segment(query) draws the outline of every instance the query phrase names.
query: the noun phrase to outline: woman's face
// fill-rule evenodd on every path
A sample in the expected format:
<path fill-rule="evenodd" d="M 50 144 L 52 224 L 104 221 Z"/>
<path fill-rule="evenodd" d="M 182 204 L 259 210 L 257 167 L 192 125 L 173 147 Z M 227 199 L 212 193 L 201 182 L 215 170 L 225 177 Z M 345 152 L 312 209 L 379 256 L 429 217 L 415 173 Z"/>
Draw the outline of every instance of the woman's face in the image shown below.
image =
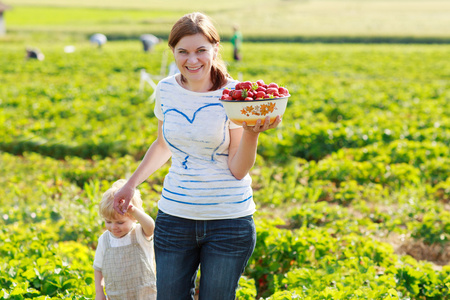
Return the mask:
<path fill-rule="evenodd" d="M 181 73 L 186 79 L 188 83 L 196 84 L 201 83 L 210 82 L 210 73 L 213 62 L 217 55 L 218 49 L 218 44 L 213 44 L 208 41 L 204 35 L 199 33 L 200 34 L 191 35 L 183 37 L 174 48 L 173 51 L 176 64 Z"/>
<path fill-rule="evenodd" d="M 107 219 L 105 219 L 105 223 L 107 230 L 111 232 L 116 238 L 120 238 L 126 235 L 132 229 L 135 222 L 135 221 L 126 215 L 122 215 L 116 214 L 115 218 L 111 220 Z"/>

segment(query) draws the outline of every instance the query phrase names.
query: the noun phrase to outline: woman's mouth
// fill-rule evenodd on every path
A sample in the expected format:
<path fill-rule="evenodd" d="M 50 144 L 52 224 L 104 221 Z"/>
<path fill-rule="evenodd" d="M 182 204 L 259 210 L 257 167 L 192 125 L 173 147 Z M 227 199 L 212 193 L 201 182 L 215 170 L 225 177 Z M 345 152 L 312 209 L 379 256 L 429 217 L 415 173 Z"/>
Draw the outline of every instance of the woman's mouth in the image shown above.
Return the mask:
<path fill-rule="evenodd" d="M 195 72 L 201 69 L 202 67 L 203 66 L 195 67 L 187 67 L 186 65 L 186 69 L 191 72 Z"/>

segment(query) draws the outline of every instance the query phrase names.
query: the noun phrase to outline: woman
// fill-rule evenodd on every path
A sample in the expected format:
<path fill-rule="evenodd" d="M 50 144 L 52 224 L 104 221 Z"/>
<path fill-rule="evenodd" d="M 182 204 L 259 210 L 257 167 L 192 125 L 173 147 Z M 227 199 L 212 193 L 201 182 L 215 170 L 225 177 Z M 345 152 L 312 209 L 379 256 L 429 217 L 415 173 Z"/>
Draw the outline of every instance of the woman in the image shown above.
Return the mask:
<path fill-rule="evenodd" d="M 234 300 L 239 279 L 254 249 L 256 238 L 255 228 L 252 216 L 255 210 L 251 186 L 251 179 L 248 173 L 255 161 L 259 133 L 277 126 L 282 121 L 279 116 L 272 125 L 267 119 L 262 126 L 260 121 L 254 126 L 238 126 L 230 122 L 219 100 L 224 88 L 233 88 L 237 82 L 231 79 L 219 54 L 220 38 L 210 19 L 201 13 L 193 13 L 184 16 L 176 22 L 171 31 L 168 42 L 180 73 L 161 80 L 156 91 L 155 115 L 158 119 L 158 136 L 148 150 L 141 163 L 125 185 L 115 196 L 115 208 L 123 213 L 136 187 L 172 157 L 172 164 L 164 182 L 164 186 L 158 206 L 154 242 L 157 270 L 157 298 L 165 300 L 193 299 L 197 271 L 199 267 L 201 272 L 199 292 L 200 299 Z"/>

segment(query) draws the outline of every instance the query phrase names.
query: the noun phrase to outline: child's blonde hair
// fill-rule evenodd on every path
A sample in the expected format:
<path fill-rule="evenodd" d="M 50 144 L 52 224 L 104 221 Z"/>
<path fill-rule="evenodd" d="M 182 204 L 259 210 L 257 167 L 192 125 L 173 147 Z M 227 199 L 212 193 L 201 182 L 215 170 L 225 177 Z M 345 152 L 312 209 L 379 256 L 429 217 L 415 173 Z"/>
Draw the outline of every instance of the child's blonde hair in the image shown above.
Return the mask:
<path fill-rule="evenodd" d="M 112 187 L 106 191 L 103 195 L 102 199 L 99 204 L 99 213 L 101 217 L 108 220 L 112 220 L 117 219 L 119 215 L 115 210 L 113 206 L 114 206 L 114 196 L 117 191 L 124 186 L 127 181 L 124 179 L 120 179 L 113 183 Z M 142 210 L 142 204 L 143 202 L 139 190 L 135 189 L 135 191 L 130 203 L 135 207 Z M 127 216 L 134 220 L 134 217 L 130 214 L 126 213 L 126 217 Z"/>

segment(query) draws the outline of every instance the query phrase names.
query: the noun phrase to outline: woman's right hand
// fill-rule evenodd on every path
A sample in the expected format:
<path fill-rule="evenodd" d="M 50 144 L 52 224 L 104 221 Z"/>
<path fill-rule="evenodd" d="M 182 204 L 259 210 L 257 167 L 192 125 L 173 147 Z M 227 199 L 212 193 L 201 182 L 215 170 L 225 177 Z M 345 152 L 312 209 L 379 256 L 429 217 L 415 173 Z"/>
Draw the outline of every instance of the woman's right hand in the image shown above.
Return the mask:
<path fill-rule="evenodd" d="M 130 202 L 134 195 L 135 189 L 135 188 L 131 186 L 127 183 L 115 193 L 114 198 L 114 209 L 121 215 L 125 214 L 127 211 Z"/>
<path fill-rule="evenodd" d="M 270 119 L 268 115 L 265 119 L 263 125 L 262 123 L 262 119 L 258 119 L 255 125 L 253 126 L 247 126 L 246 122 L 243 123 L 243 126 L 244 130 L 249 131 L 254 133 L 258 133 L 271 129 L 275 128 L 280 124 L 282 120 L 280 116 L 277 116 L 275 120 L 271 125 L 270 123 Z"/>

